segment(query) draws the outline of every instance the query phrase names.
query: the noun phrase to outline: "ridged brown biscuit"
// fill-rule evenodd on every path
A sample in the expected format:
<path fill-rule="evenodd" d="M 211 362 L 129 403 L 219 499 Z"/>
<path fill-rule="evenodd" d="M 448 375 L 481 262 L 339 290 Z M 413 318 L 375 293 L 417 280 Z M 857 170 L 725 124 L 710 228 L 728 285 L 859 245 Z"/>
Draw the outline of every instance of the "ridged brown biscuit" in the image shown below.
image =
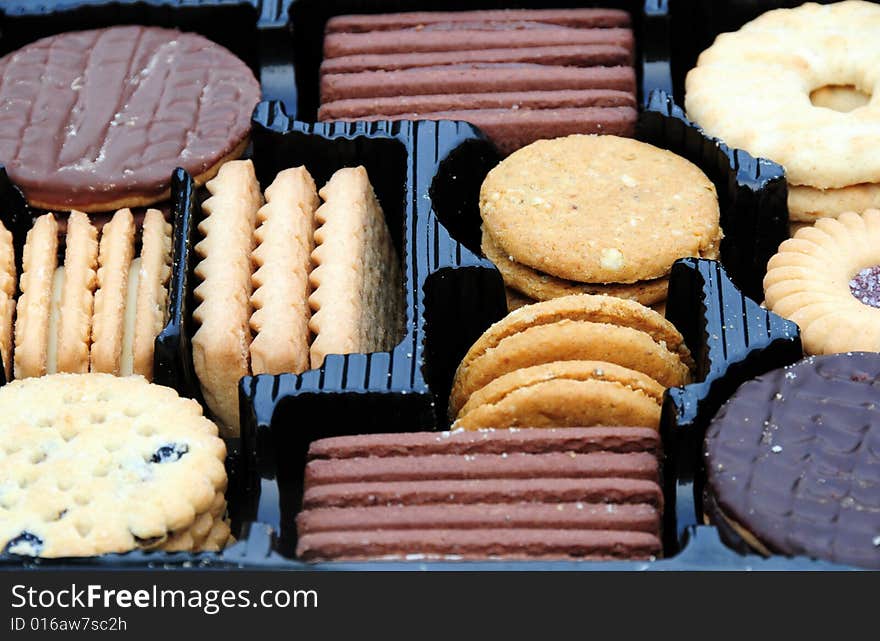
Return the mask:
<path fill-rule="evenodd" d="M 612 363 L 641 372 L 652 378 L 665 387 L 673 387 L 687 384 L 690 380 L 690 371 L 678 355 L 656 341 L 647 333 L 640 330 L 608 323 L 564 320 L 553 323 L 537 325 L 506 337 L 474 359 L 455 376 L 450 403 L 450 413 L 455 415 L 473 393 L 497 378 L 515 370 L 557 361 L 602 361 Z"/>
<path fill-rule="evenodd" d="M 258 226 L 255 232 L 256 247 L 253 253 L 254 273 L 252 277 L 253 291 L 251 302 L 254 310 L 249 323 L 255 336 L 250 346 L 251 374 L 301 373 L 309 368 L 310 316 L 308 297 L 310 293 L 309 276 L 311 269 L 311 254 L 314 248 L 315 214 L 319 201 L 314 181 L 304 166 L 281 171 L 265 192 L 266 202 L 257 213 Z"/>
<path fill-rule="evenodd" d="M 131 265 L 134 255 L 135 225 L 131 210 L 123 209 L 116 212 L 111 221 L 103 226 L 98 254 L 97 288 L 95 293 L 90 368 L 92 372 L 101 372 L 120 375 L 125 327 L 125 314 Z"/>
<path fill-rule="evenodd" d="M 468 93 L 540 91 L 573 89 L 608 89 L 635 92 L 635 74 L 632 66 L 602 67 L 558 67 L 535 64 L 507 64 L 473 63 L 468 65 L 451 65 L 393 71 L 372 71 L 353 73 L 324 75 L 321 79 L 321 102 L 329 102 L 346 99 L 444 93 L 457 94 Z"/>
<path fill-rule="evenodd" d="M 540 141 L 518 150 L 490 171 L 480 189 L 480 210 L 485 231 L 503 254 L 542 273 L 582 283 L 632 283 L 665 277 L 679 257 L 714 255 L 723 236 L 719 225 L 719 209 L 715 186 L 698 167 L 673 153 L 636 140 L 614 136 L 574 135 L 563 138 Z"/>
<path fill-rule="evenodd" d="M 629 425 L 659 428 L 660 412 L 664 389 L 659 383 L 641 373 L 608 363 L 593 361 L 566 361 L 545 364 L 513 371 L 496 379 L 472 394 L 459 412 L 453 428 L 472 429 L 522 427 L 582 427 L 616 425 Z"/>
<path fill-rule="evenodd" d="M 14 376 L 18 379 L 42 376 L 47 373 L 50 314 L 52 303 L 53 284 L 57 265 L 58 241 L 58 225 L 53 215 L 49 213 L 36 219 L 27 236 L 23 256 L 22 272 L 19 284 L 21 291 L 16 307 L 14 365 Z"/>
<path fill-rule="evenodd" d="M 203 239 L 194 247 L 201 259 L 194 272 L 201 282 L 195 289 L 197 304 L 192 316 L 199 326 L 192 340 L 194 366 L 207 404 L 226 434 L 235 435 L 239 432 L 238 385 L 240 378 L 249 374 L 249 360 L 252 272 L 251 264 L 257 213 L 263 201 L 252 163 L 248 160 L 225 163 L 215 179 L 206 184 L 211 197 L 202 204 L 204 217 L 198 227 Z"/>
<path fill-rule="evenodd" d="M 11 232 L 0 221 L 0 361 L 4 370 L 6 382 L 10 381 L 12 377 L 13 316 L 15 311 L 15 298 L 17 283 L 13 241 Z"/>
<path fill-rule="evenodd" d="M 97 230 L 84 212 L 72 211 L 68 217 L 65 245 L 63 288 L 57 325 L 57 366 L 48 372 L 84 373 L 89 371 L 93 319 L 94 295 L 97 284 L 98 243 Z"/>
<path fill-rule="evenodd" d="M 547 301 L 561 297 L 580 294 L 593 295 L 602 295 L 635 301 L 644 305 L 652 305 L 665 299 L 668 291 L 668 276 L 629 284 L 605 284 L 583 283 L 563 279 L 537 271 L 517 261 L 510 255 L 505 255 L 484 230 L 481 247 L 486 257 L 495 264 L 508 287 L 536 300 Z M 713 257 L 712 252 L 706 257 Z"/>

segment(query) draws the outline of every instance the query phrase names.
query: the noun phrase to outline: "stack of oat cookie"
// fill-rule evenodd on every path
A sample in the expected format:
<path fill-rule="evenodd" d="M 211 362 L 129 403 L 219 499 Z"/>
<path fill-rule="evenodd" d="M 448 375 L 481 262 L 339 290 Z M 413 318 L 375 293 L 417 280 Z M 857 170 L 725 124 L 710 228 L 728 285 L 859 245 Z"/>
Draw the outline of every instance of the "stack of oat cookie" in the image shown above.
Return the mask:
<path fill-rule="evenodd" d="M 646 306 L 665 303 L 671 266 L 679 258 L 694 256 L 717 259 L 721 237 L 718 202 L 714 185 L 695 165 L 675 154 L 638 141 L 614 136 L 573 135 L 563 138 L 539 141 L 517 151 L 489 172 L 480 191 L 480 210 L 483 222 L 482 248 L 486 256 L 496 264 L 511 294 L 511 309 L 530 301 L 546 300 L 575 293 L 601 294 L 634 300 Z"/>
<path fill-rule="evenodd" d="M 207 404 L 228 435 L 239 433 L 238 384 L 243 375 L 297 373 L 321 366 L 326 355 L 390 350 L 402 336 L 405 315 L 400 263 L 380 205 L 363 167 L 339 169 L 319 192 L 306 168 L 296 167 L 280 172 L 265 193 L 265 205 L 251 160 L 227 162 L 206 186 L 211 195 L 201 206 L 205 216 L 199 226 L 202 238 L 195 248 L 202 259 L 195 269 L 200 282 L 194 293 L 199 303 L 192 316 L 200 326 L 193 339 L 194 364 Z"/>
<path fill-rule="evenodd" d="M 449 416 L 454 428 L 469 429 L 527 427 L 647 426 L 658 429 L 664 388 L 690 383 L 694 362 L 679 332 L 660 314 L 634 301 L 599 295 L 574 295 L 521 307 L 488 329 L 469 350 L 456 371 L 449 403 Z"/>

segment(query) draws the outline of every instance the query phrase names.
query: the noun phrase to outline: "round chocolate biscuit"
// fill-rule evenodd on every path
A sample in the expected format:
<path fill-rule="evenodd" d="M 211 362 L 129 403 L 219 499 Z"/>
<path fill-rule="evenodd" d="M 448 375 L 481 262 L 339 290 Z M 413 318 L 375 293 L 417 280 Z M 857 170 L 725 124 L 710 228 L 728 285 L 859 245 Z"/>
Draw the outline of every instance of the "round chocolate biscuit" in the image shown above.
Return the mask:
<path fill-rule="evenodd" d="M 857 352 L 813 357 L 744 383 L 721 409 L 708 429 L 705 446 L 709 491 L 724 520 L 760 553 L 802 555 L 860 567 L 880 568 L 880 353 Z"/>
<path fill-rule="evenodd" d="M 0 58 L 0 161 L 32 205 L 46 209 L 76 209 L 89 212 L 147 205 L 168 198 L 172 171 L 183 166 L 200 184 L 212 177 L 223 161 L 240 156 L 247 144 L 252 110 L 260 98 L 260 86 L 250 69 L 229 51 L 198 34 L 154 27 L 123 26 L 104 29 L 64 33 L 39 40 Z"/>

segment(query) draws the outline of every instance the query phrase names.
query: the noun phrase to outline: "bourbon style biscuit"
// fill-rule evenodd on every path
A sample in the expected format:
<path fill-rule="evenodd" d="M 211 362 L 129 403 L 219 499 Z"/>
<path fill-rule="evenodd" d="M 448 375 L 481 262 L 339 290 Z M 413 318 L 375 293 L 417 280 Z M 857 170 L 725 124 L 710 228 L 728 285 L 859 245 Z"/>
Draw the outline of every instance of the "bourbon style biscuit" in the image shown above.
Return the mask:
<path fill-rule="evenodd" d="M 253 253 L 255 271 L 252 278 L 253 290 L 251 301 L 254 310 L 249 323 L 255 336 L 250 346 L 251 372 L 257 374 L 301 373 L 309 368 L 310 316 L 308 297 L 310 293 L 309 276 L 311 269 L 311 254 L 314 248 L 315 212 L 320 202 L 313 179 L 303 166 L 281 171 L 265 192 L 266 204 L 257 211 L 256 247 Z"/>
<path fill-rule="evenodd" d="M 194 366 L 207 404 L 227 434 L 237 434 L 239 430 L 238 385 L 240 378 L 249 374 L 249 349 L 251 338 L 249 323 L 251 312 L 251 260 L 258 209 L 263 201 L 252 163 L 248 160 L 226 163 L 215 178 L 206 184 L 211 196 L 201 205 L 204 216 L 198 227 L 203 239 L 194 247 L 201 259 L 194 271 L 201 282 L 194 290 L 198 305 L 192 315 L 199 326 L 192 340 Z"/>

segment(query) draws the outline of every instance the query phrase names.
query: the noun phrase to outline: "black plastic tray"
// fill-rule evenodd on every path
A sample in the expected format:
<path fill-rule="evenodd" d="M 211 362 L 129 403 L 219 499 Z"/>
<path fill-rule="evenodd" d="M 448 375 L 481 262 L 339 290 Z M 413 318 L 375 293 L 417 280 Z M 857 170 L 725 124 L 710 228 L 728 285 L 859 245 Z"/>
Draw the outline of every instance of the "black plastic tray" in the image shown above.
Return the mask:
<path fill-rule="evenodd" d="M 503 283 L 496 269 L 479 255 L 478 191 L 485 174 L 499 160 L 493 147 L 472 125 L 454 122 L 338 123 L 309 124 L 291 116 L 313 117 L 317 102 L 317 70 L 323 26 L 329 16 L 343 13 L 425 9 L 425 2 L 296 1 L 287 23 L 284 2 L 235 3 L 236 38 L 251 39 L 243 48 L 213 36 L 241 56 L 260 74 L 266 101 L 255 110 L 252 156 L 263 188 L 280 168 L 304 163 L 320 183 L 343 164 L 365 163 L 382 203 L 402 260 L 407 308 L 406 337 L 391 353 L 329 356 L 321 369 L 295 375 L 246 377 L 241 381 L 242 449 L 237 498 L 229 498 L 242 527 L 233 526 L 240 542 L 219 553 L 200 554 L 139 552 L 88 559 L 47 560 L 0 557 L 0 566 L 151 568 L 218 568 L 249 567 L 314 570 L 526 569 L 545 570 L 827 569 L 832 565 L 808 560 L 741 556 L 720 543 L 716 528 L 702 525 L 700 444 L 706 423 L 739 382 L 802 356 L 796 326 L 765 311 L 739 293 L 724 269 L 749 292 L 763 274 L 746 249 L 728 241 L 720 262 L 693 259 L 678 262 L 671 278 L 667 315 L 681 331 L 698 364 L 698 383 L 668 391 L 663 408 L 665 519 L 664 559 L 652 562 L 303 563 L 291 557 L 296 541 L 294 519 L 300 501 L 306 446 L 315 438 L 339 434 L 442 429 L 448 425 L 444 410 L 455 367 L 475 338 L 505 311 Z M 669 90 L 667 2 L 639 2 L 558 2 L 556 6 L 624 6 L 631 9 L 640 46 L 639 84 L 646 107 L 640 115 L 639 137 L 694 160 L 717 185 L 727 238 L 760 242 L 788 221 L 761 213 L 766 205 L 786 196 L 780 167 L 719 147 L 685 119 L 664 93 L 644 91 L 649 85 Z M 49 5 L 80 6 L 81 2 L 46 3 L 26 16 L 11 11 L 0 24 L 5 35 L 11 19 L 25 42 L 37 36 L 19 20 L 54 20 L 54 31 L 122 22 L 174 25 L 187 10 L 201 18 L 185 24 L 205 34 L 221 0 L 113 4 L 79 10 L 89 21 L 59 20 Z M 175 285 L 184 290 L 178 335 L 182 345 L 191 337 L 193 230 L 200 198 L 185 177 L 179 174 L 174 197 L 182 209 L 182 236 L 175 235 Z M 544 6 L 536 2 L 449 2 L 432 5 L 432 9 Z M 187 371 L 191 364 L 184 345 L 184 358 L 175 367 Z M 641 36 L 651 24 L 654 36 Z"/>

